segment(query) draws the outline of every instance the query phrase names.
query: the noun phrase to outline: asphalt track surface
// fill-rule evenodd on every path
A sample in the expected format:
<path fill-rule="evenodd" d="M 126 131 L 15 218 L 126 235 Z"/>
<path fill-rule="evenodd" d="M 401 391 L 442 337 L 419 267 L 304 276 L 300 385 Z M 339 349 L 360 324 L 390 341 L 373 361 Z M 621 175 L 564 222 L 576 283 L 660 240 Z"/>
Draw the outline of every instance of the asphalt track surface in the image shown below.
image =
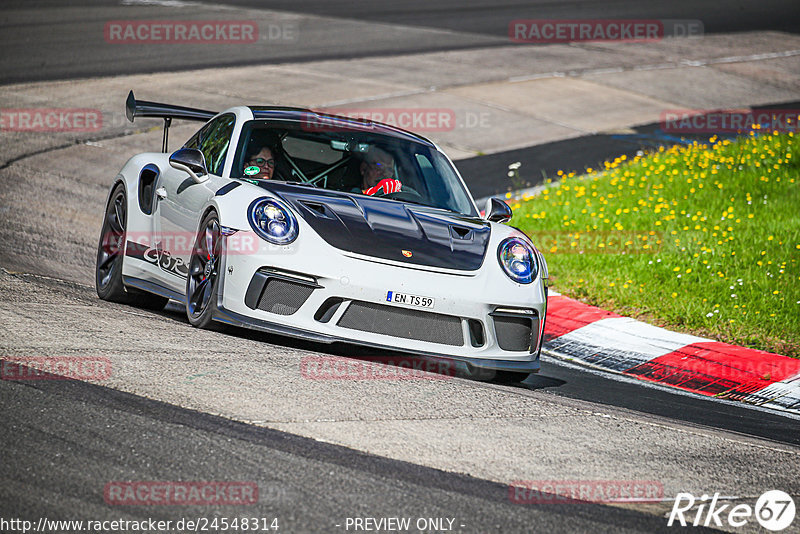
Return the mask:
<path fill-rule="evenodd" d="M 293 532 L 334 531 L 345 515 L 373 516 L 454 517 L 470 532 L 597 531 L 658 532 L 666 529 L 663 518 L 615 507 L 589 504 L 565 507 L 516 505 L 509 503 L 507 486 L 360 452 L 169 405 L 96 385 L 69 381 L 0 381 L 0 405 L 3 409 L 0 515 L 35 519 L 45 514 L 69 519 L 77 508 L 96 518 L 109 514 L 101 490 L 108 480 L 191 480 L 258 480 L 262 495 L 256 515 L 285 521 Z M 396 42 L 381 50 L 363 50 L 357 35 L 343 36 L 338 48 L 323 47 L 310 40 L 288 50 L 272 49 L 260 55 L 227 57 L 189 48 L 168 57 L 134 50 L 94 49 L 74 29 L 80 27 L 101 28 L 106 20 L 126 18 L 118 1 L 70 2 L 73 19 L 64 21 L 64 2 L 3 2 L 2 69 L 0 83 L 6 83 L 203 67 L 404 53 L 503 44 L 510 18 L 683 18 L 704 20 L 706 32 L 769 29 L 796 31 L 800 28 L 800 10 L 796 2 L 746 2 L 721 13 L 717 2 L 674 2 L 562 3 L 422 2 L 263 2 L 230 0 L 221 4 L 449 30 L 472 34 L 456 44 L 439 40 Z M 789 444 L 800 444 L 796 421 L 783 416 L 616 380 L 550 362 L 536 375 L 520 386 L 496 385 L 526 395 L 529 391 L 605 404 L 625 410 L 665 417 L 693 425 L 722 429 Z M 659 141 L 653 129 L 644 128 L 627 138 L 585 138 L 563 142 L 563 146 L 520 150 L 516 159 L 545 168 L 582 168 L 627 144 L 626 152 Z M 175 518 L 175 510 L 154 507 L 125 511 L 139 517 Z M 183 516 L 232 515 L 240 510 L 206 508 L 180 510 Z M 164 8 L 141 6 L 135 18 L 165 17 Z M 22 25 L 13 20 L 16 9 L 39 13 Z M 488 158 L 476 158 L 458 163 L 478 170 L 492 161 Z M 582 154 L 571 166 L 567 154 Z M 600 145 L 597 155 L 583 150 Z M 233 335 L 252 336 L 248 331 L 236 331 Z M 509 161 L 507 152 L 497 161 Z"/>
<path fill-rule="evenodd" d="M 149 518 L 174 521 L 180 518 L 251 517 L 279 518 L 280 532 L 345 532 L 346 516 L 436 518 L 453 518 L 456 532 L 599 532 L 666 532 L 663 518 L 644 513 L 590 503 L 568 505 L 523 505 L 510 502 L 508 486 L 367 454 L 305 438 L 184 409 L 83 382 L 42 380 L 34 382 L 0 381 L 0 403 L 4 407 L 3 460 L 0 470 L 0 515 L 36 521 L 41 517 L 69 519 L 114 517 L 104 505 L 103 488 L 108 481 L 141 480 L 201 480 L 256 481 L 259 486 L 259 503 L 251 506 L 184 506 L 177 512 L 169 506 L 125 507 L 125 516 L 132 520 Z"/>
<path fill-rule="evenodd" d="M 586 0 L 567 2 L 555 2 L 547 0 L 509 0 L 498 2 L 483 0 L 449 0 L 433 2 L 422 0 L 415 0 L 398 3 L 363 0 L 349 0 L 333 2 L 322 0 L 300 3 L 289 0 L 224 0 L 226 4 L 308 13 L 378 22 L 437 28 L 500 37 L 508 36 L 509 20 L 521 19 L 694 19 L 703 21 L 705 33 L 763 30 L 800 31 L 800 9 L 795 2 L 780 0 L 738 2 L 724 10 L 724 3 L 713 0 L 658 0 L 639 2 L 626 0 L 613 2 Z"/>
<path fill-rule="evenodd" d="M 489 0 L 459 0 L 394 2 L 365 0 L 300 2 L 292 0 L 222 0 L 195 2 L 180 0 L 6 0 L 0 7 L 0 84 L 241 65 L 353 58 L 508 45 L 508 24 L 515 19 L 678 19 L 701 20 L 706 33 L 764 30 L 800 32 L 800 4 L 792 0 L 746 0 L 729 4 L 713 0 L 600 1 L 554 2 L 542 0 L 513 0 L 500 3 Z M 161 44 L 140 45 L 110 44 L 103 41 L 105 23 L 117 20 L 188 20 L 192 19 L 225 20 L 257 20 L 263 33 L 268 24 L 290 24 L 297 29 L 297 39 L 286 41 L 278 40 L 246 45 L 196 46 L 191 44 L 171 46 L 167 52 Z M 385 24 L 405 25 L 410 31 L 386 32 Z M 277 19 L 272 10 L 296 16 Z M 343 21 L 355 21 L 353 26 L 344 25 Z"/>
<path fill-rule="evenodd" d="M 543 390 L 559 396 L 589 401 L 622 408 L 638 412 L 660 416 L 693 424 L 727 430 L 733 432 L 761 437 L 778 442 L 800 445 L 800 435 L 797 431 L 797 422 L 769 411 L 748 409 L 736 403 L 726 402 L 689 395 L 683 395 L 664 389 L 620 381 L 601 372 L 589 373 L 580 368 L 567 366 L 548 360 L 541 373 L 531 377 L 519 386 L 532 390 Z"/>

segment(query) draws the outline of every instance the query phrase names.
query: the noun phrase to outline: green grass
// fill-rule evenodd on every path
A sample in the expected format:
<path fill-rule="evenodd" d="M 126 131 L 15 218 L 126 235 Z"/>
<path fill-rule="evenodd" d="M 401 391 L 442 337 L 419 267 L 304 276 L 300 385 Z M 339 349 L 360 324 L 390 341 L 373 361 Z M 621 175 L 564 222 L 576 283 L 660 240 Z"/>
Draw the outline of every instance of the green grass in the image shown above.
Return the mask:
<path fill-rule="evenodd" d="M 514 217 L 512 224 L 529 234 L 545 255 L 550 270 L 552 287 L 565 295 L 664 327 L 800 358 L 800 146 L 795 135 L 772 133 L 708 145 L 701 144 L 665 149 L 628 160 L 623 156 L 607 164 L 605 169 L 580 176 L 560 173 L 561 179 L 535 196 L 511 201 Z"/>

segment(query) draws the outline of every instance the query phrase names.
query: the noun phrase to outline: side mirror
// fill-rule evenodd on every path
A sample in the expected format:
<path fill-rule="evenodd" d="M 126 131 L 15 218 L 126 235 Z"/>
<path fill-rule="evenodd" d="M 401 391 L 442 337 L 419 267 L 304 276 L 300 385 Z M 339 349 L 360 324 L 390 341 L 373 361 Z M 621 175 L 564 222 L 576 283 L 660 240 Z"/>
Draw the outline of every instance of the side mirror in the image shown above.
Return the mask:
<path fill-rule="evenodd" d="M 174 168 L 187 172 L 196 183 L 202 183 L 208 180 L 208 174 L 203 153 L 200 150 L 192 148 L 182 148 L 171 154 L 169 158 L 169 164 Z"/>
<path fill-rule="evenodd" d="M 497 198 L 491 198 L 487 200 L 485 211 L 485 219 L 491 222 L 501 223 L 510 221 L 513 214 L 511 209 L 504 201 Z"/>

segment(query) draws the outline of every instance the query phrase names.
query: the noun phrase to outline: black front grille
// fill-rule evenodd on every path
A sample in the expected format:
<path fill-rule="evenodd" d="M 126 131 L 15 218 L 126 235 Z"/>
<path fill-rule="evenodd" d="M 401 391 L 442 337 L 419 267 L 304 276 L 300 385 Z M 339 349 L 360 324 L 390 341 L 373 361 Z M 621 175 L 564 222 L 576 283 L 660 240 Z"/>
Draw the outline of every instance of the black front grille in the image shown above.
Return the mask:
<path fill-rule="evenodd" d="M 269 312 L 281 315 L 292 315 L 302 306 L 314 290 L 311 286 L 278 278 L 269 278 L 258 303 L 258 309 Z"/>
<path fill-rule="evenodd" d="M 524 316 L 500 315 L 495 313 L 493 317 L 498 344 L 502 350 L 513 351 L 534 351 L 538 339 L 539 325 L 538 317 L 534 316 Z"/>
<path fill-rule="evenodd" d="M 354 301 L 347 308 L 337 324 L 340 327 L 398 337 L 454 346 L 464 346 L 464 340 L 461 318 L 435 313 L 382 305 L 366 302 Z"/>

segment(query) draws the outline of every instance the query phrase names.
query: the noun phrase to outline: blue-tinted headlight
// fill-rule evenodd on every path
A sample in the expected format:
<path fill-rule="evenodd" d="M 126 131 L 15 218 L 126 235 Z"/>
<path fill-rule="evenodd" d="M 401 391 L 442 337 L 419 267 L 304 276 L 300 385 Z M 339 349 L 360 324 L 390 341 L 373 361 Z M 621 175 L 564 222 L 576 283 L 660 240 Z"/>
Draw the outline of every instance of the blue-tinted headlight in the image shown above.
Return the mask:
<path fill-rule="evenodd" d="M 274 244 L 283 245 L 291 243 L 298 237 L 298 223 L 291 211 L 276 199 L 262 198 L 252 202 L 248 210 L 248 217 L 250 225 L 257 234 L 264 239 Z"/>
<path fill-rule="evenodd" d="M 534 251 L 530 245 L 520 238 L 512 237 L 502 241 L 498 248 L 498 260 L 505 273 L 515 282 L 526 284 L 530 283 L 536 278 L 538 271 L 538 265 Z"/>

